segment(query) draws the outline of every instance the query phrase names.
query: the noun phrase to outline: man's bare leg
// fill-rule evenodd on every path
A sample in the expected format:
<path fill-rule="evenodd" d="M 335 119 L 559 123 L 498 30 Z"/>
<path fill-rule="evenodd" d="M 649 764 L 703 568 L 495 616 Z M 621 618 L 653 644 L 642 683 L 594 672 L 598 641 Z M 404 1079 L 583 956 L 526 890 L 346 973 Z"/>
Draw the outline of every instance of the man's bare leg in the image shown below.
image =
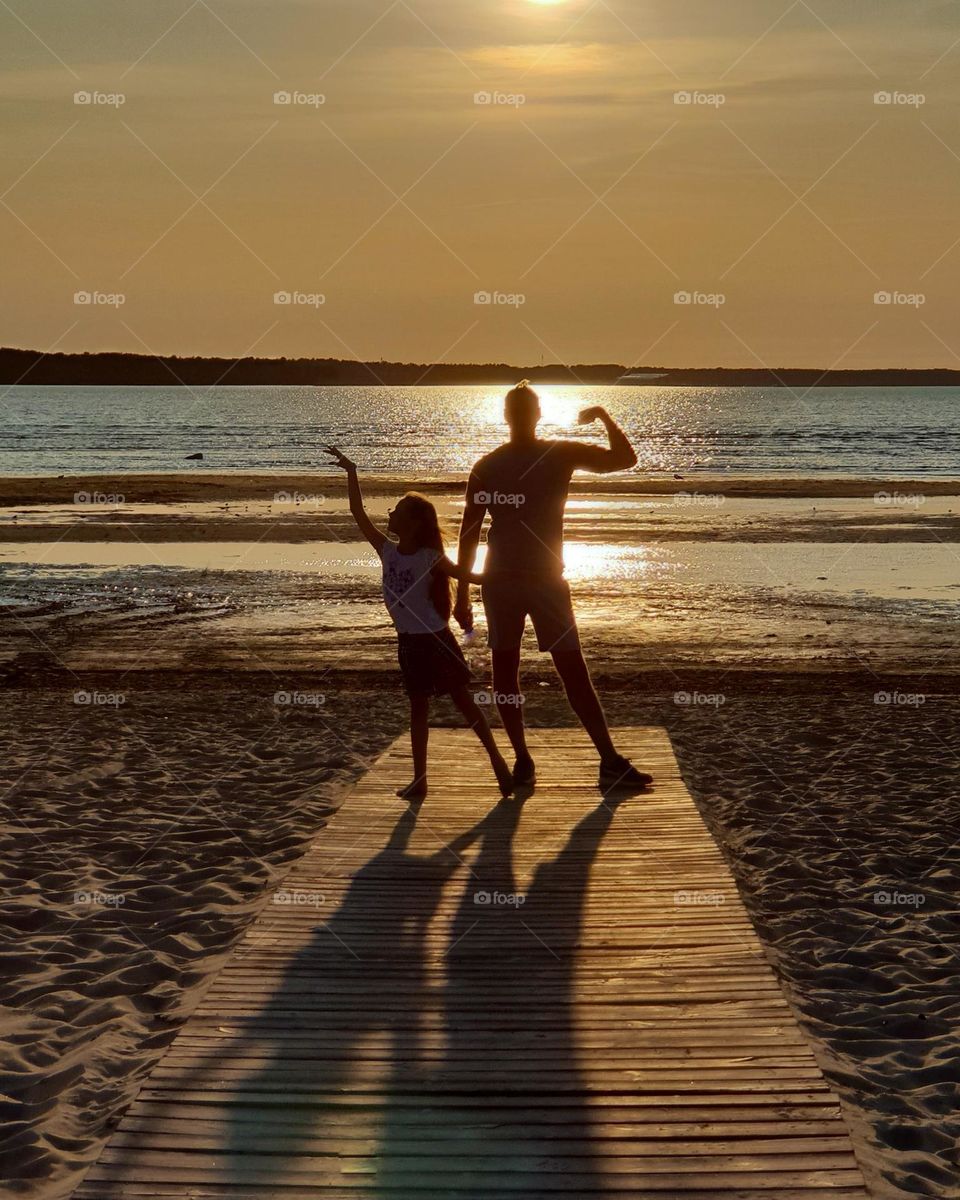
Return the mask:
<path fill-rule="evenodd" d="M 520 697 L 519 669 L 520 652 L 519 648 L 508 650 L 492 650 L 493 685 L 497 710 L 515 752 L 514 781 L 520 785 L 532 782 L 534 770 L 533 762 L 526 744 L 524 721 Z"/>
<path fill-rule="evenodd" d="M 617 758 L 617 752 L 613 744 L 602 705 L 592 683 L 588 668 L 581 650 L 577 649 L 552 652 L 553 661 L 563 683 L 571 706 L 594 743 L 602 760 L 607 761 Z"/>
<path fill-rule="evenodd" d="M 591 738 L 601 758 L 600 787 L 626 787 L 641 790 L 653 783 L 653 777 L 645 772 L 639 771 L 625 758 L 614 747 L 601 703 L 594 688 L 581 649 L 551 652 L 557 670 L 562 680 L 571 706 Z"/>

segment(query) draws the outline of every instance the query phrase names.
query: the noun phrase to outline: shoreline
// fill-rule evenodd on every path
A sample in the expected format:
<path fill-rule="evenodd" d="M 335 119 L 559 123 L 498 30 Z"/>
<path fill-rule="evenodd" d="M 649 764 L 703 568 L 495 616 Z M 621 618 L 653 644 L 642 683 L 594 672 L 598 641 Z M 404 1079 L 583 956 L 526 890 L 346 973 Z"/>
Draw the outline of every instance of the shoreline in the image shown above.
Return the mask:
<path fill-rule="evenodd" d="M 344 475 L 327 470 L 308 472 L 230 472 L 198 470 L 144 473 L 37 475 L 0 475 L 0 506 L 64 503 L 75 504 L 77 494 L 122 495 L 122 503 L 184 503 L 220 500 L 275 500 L 278 493 L 289 493 L 291 504 L 310 502 L 322 486 L 324 497 L 346 497 Z M 677 477 L 655 474 L 578 477 L 572 483 L 570 495 L 676 496 L 683 495 L 767 499 L 840 498 L 867 499 L 883 494 L 893 497 L 960 496 L 960 477 L 922 479 L 889 477 L 811 476 L 739 476 L 703 473 Z M 369 495 L 390 495 L 413 488 L 432 494 L 456 494 L 466 488 L 466 472 L 403 476 L 360 473 L 364 492 Z"/>

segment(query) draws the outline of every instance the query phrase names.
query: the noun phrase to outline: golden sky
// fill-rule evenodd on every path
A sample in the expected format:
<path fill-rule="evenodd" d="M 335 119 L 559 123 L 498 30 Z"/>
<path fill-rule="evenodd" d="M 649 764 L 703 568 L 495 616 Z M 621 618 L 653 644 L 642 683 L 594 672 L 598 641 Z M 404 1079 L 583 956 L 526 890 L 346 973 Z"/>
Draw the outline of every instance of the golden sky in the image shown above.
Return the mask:
<path fill-rule="evenodd" d="M 0 22 L 2 344 L 51 350 L 116 349 L 156 353 L 384 358 L 414 361 L 611 362 L 688 366 L 960 366 L 960 3 L 923 0 L 360 0 L 2 0 Z"/>

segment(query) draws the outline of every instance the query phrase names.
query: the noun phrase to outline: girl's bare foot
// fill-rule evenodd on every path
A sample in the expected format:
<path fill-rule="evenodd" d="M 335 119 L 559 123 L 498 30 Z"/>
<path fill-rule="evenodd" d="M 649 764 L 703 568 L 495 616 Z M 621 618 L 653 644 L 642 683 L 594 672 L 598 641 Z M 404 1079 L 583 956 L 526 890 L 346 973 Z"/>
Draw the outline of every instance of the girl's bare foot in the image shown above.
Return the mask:
<path fill-rule="evenodd" d="M 415 779 L 410 783 L 396 792 L 396 795 L 402 799 L 413 800 L 421 800 L 425 798 L 427 794 L 427 782 L 425 777 L 420 777 Z"/>
<path fill-rule="evenodd" d="M 503 757 L 498 760 L 492 760 L 492 765 L 502 796 L 505 798 L 511 795 L 514 789 L 514 784 L 512 772 Z"/>

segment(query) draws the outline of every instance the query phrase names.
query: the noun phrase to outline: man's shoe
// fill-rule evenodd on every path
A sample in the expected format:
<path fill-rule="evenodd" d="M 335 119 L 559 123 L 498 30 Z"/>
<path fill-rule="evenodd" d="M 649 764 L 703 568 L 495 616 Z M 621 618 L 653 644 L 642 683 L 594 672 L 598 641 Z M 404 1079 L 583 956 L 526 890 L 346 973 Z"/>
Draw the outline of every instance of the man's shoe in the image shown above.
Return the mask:
<path fill-rule="evenodd" d="M 523 756 L 518 756 L 512 771 L 513 784 L 517 787 L 532 787 L 536 780 L 536 772 L 534 759 L 528 754 Z"/>
<path fill-rule="evenodd" d="M 650 786 L 654 781 L 650 774 L 638 770 L 624 757 L 619 755 L 614 758 L 601 763 L 599 774 L 598 786 L 604 790 L 620 788 L 629 789 L 641 789 Z"/>

